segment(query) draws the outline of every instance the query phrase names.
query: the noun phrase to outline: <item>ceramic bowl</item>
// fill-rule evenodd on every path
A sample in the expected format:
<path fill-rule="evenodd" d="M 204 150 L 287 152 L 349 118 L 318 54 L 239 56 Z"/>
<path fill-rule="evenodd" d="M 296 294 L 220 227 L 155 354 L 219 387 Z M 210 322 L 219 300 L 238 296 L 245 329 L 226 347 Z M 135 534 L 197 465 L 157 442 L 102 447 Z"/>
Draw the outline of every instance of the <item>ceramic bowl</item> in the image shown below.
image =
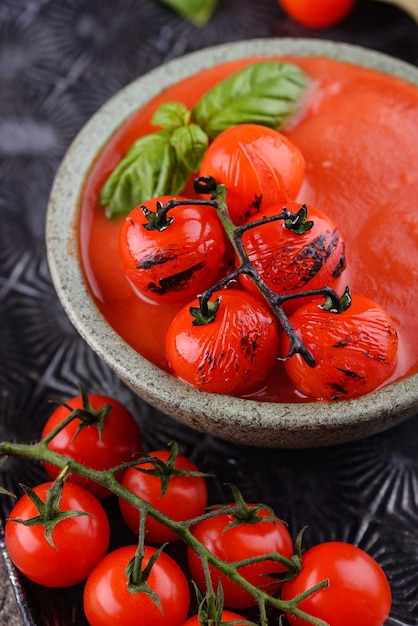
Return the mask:
<path fill-rule="evenodd" d="M 95 157 L 114 131 L 136 110 L 167 87 L 199 70 L 230 60 L 251 56 L 288 55 L 305 56 L 322 55 L 377 69 L 406 79 L 418 85 L 418 69 L 385 55 L 349 45 L 319 40 L 263 39 L 222 45 L 206 49 L 175 60 L 150 72 L 123 89 L 98 111 L 80 132 L 69 149 L 56 176 L 48 208 L 46 237 L 49 266 L 57 293 L 70 320 L 87 343 L 133 391 L 158 410 L 195 429 L 229 441 L 261 447 L 294 448 L 314 447 L 340 443 L 362 438 L 396 425 L 416 413 L 418 404 L 418 376 L 415 375 L 356 400 L 333 403 L 273 403 L 242 399 L 204 392 L 191 388 L 149 362 L 127 345 L 101 316 L 86 286 L 80 264 L 76 233 L 79 196 L 84 180 Z"/>

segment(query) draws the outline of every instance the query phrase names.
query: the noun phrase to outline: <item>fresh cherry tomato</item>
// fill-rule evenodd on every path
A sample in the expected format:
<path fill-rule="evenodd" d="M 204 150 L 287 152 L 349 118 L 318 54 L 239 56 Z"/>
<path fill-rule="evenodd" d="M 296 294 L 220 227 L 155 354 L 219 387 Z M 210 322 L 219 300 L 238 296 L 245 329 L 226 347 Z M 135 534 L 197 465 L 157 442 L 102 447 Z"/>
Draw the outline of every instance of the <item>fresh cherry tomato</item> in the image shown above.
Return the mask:
<path fill-rule="evenodd" d="M 43 429 L 42 438 L 46 437 L 55 428 L 65 420 L 75 410 L 84 410 L 83 415 L 74 419 L 68 424 L 48 443 L 48 447 L 55 452 L 62 454 L 94 469 L 105 470 L 132 460 L 142 451 L 142 439 L 140 430 L 133 416 L 121 403 L 106 395 L 94 394 L 87 394 L 83 394 L 74 397 L 57 407 L 48 419 Z M 70 474 L 69 480 L 87 488 L 99 498 L 110 496 L 110 492 L 99 484 L 74 474 Z M 44 463 L 45 468 L 51 478 L 55 479 L 59 472 L 59 468 L 49 463 Z"/>
<path fill-rule="evenodd" d="M 124 487 L 152 505 L 160 511 L 177 521 L 184 521 L 202 514 L 207 504 L 208 498 L 206 482 L 203 476 L 183 475 L 168 474 L 168 485 L 164 493 L 162 493 L 164 483 L 162 477 L 143 472 L 139 470 L 151 471 L 154 467 L 153 463 L 149 462 L 128 469 L 121 482 Z M 180 538 L 172 531 L 147 515 L 146 522 L 146 542 L 159 544 L 176 541 Z M 124 520 L 133 532 L 138 533 L 140 516 L 139 511 L 123 499 L 119 499 L 119 506 Z M 175 460 L 173 469 L 194 472 L 199 472 L 198 467 L 190 460 L 184 456 L 177 454 Z M 156 450 L 146 455 L 150 457 L 154 457 L 166 464 L 170 457 L 170 451 L 164 450 Z"/>
<path fill-rule="evenodd" d="M 128 581 L 127 566 L 134 557 L 137 547 L 129 545 L 110 552 L 95 568 L 86 581 L 83 600 L 85 614 L 90 626 L 114 626 L 119 623 L 125 626 L 161 626 L 180 626 L 187 617 L 190 603 L 190 593 L 187 579 L 177 563 L 168 555 L 162 552 L 152 566 L 148 578 L 144 581 L 159 598 L 160 607 L 152 596 L 144 590 L 136 591 L 130 588 Z M 144 557 L 142 565 L 142 572 L 156 552 L 155 548 L 145 545 L 144 550 Z"/>
<path fill-rule="evenodd" d="M 292 580 L 283 584 L 281 595 L 283 600 L 288 601 L 324 580 L 329 580 L 329 586 L 319 590 L 298 604 L 298 608 L 332 626 L 383 626 L 389 614 L 392 600 L 390 585 L 382 568 L 368 553 L 353 545 L 343 542 L 333 541 L 319 544 L 308 550 L 302 557 L 302 571 Z M 308 626 L 308 621 L 287 613 L 286 616 L 291 626 Z"/>
<path fill-rule="evenodd" d="M 398 339 L 396 329 L 389 315 L 376 303 L 365 297 L 353 295 L 349 307 L 339 313 L 323 309 L 323 301 L 315 300 L 299 308 L 290 316 L 289 321 L 314 358 L 317 365 L 311 368 L 299 354 L 295 354 L 285 361 L 285 369 L 290 379 L 297 389 L 307 397 L 322 400 L 334 400 L 355 398 L 366 394 L 376 389 L 387 381 L 396 369 Z M 284 334 L 282 342 L 283 357 L 289 353 L 289 339 Z"/>
<path fill-rule="evenodd" d="M 250 623 L 246 618 L 232 611 L 225 610 L 221 612 L 220 621 L 213 622 L 213 620 L 204 620 L 200 619 L 198 615 L 194 615 L 187 619 L 181 626 L 221 626 L 225 623 L 231 624 L 247 622 Z"/>
<path fill-rule="evenodd" d="M 230 525 L 237 521 L 235 516 L 225 513 L 221 514 L 198 523 L 192 529 L 193 535 L 214 555 L 227 562 L 234 562 L 253 557 L 277 552 L 287 558 L 291 557 L 293 553 L 292 540 L 286 526 L 279 520 L 243 521 L 236 525 Z M 272 595 L 280 588 L 280 584 L 268 575 L 285 571 L 285 566 L 279 563 L 268 559 L 239 568 L 239 572 L 253 585 L 262 588 L 268 593 Z M 246 608 L 255 605 L 254 598 L 246 591 L 210 565 L 210 574 L 215 590 L 220 582 L 223 590 L 225 607 L 232 608 Z M 188 547 L 188 561 L 192 579 L 203 593 L 205 588 L 205 578 L 200 558 L 192 549 Z M 255 517 L 269 515 L 269 510 L 261 508 Z M 249 504 L 250 509 L 254 505 Z"/>
<path fill-rule="evenodd" d="M 272 291 L 279 294 L 287 294 L 329 286 L 334 288 L 338 285 L 342 273 L 346 266 L 344 242 L 333 222 L 319 210 L 313 207 L 290 202 L 285 205 L 275 205 L 249 219 L 247 224 L 255 223 L 259 220 L 265 218 L 269 219 L 284 212 L 290 214 L 288 218 L 266 223 L 243 232 L 242 241 L 246 252 L 253 266 Z M 240 275 L 240 282 L 247 289 L 257 292 L 258 288 L 247 275 Z M 301 304 L 300 299 L 287 301 L 293 309 Z"/>
<path fill-rule="evenodd" d="M 225 289 L 214 293 L 210 303 L 218 307 L 214 315 L 213 320 L 194 325 L 193 311 L 199 311 L 199 304 L 197 300 L 186 306 L 177 314 L 168 329 L 166 340 L 166 351 L 171 370 L 177 377 L 194 386 L 206 391 L 224 394 L 238 394 L 254 387 L 265 379 L 277 356 L 278 344 L 278 324 L 273 314 L 260 298 L 246 292 L 234 289 Z"/>
<path fill-rule="evenodd" d="M 148 201 L 137 207 L 125 218 L 120 231 L 119 250 L 124 272 L 136 291 L 145 298 L 154 301 L 187 301 L 194 298 L 204 289 L 209 287 L 214 283 L 222 268 L 225 245 L 225 235 L 216 211 L 212 206 L 193 205 L 191 200 L 189 204 L 177 206 L 166 213 L 162 210 L 167 202 L 174 199 L 169 196 L 163 196 Z M 161 223 L 158 222 L 157 214 L 161 216 Z M 179 196 L 178 201 L 185 200 Z"/>
<path fill-rule="evenodd" d="M 344 20 L 349 14 L 356 4 L 356 0 L 278 0 L 279 4 L 290 17 L 295 21 L 304 26 L 315 29 L 320 29 L 333 26 Z"/>
<path fill-rule="evenodd" d="M 59 507 L 59 511 L 80 511 L 87 514 L 66 518 L 57 522 L 52 533 L 53 546 L 45 537 L 45 523 L 27 526 L 13 519 L 29 520 L 39 515 L 39 511 L 27 494 L 23 495 L 14 506 L 5 525 L 5 543 L 12 562 L 29 579 L 41 585 L 54 588 L 71 586 L 84 581 L 108 549 L 110 532 L 108 518 L 99 500 L 87 490 L 67 481 L 63 487 Z M 52 486 L 51 481 L 37 486 L 32 491 L 45 503 L 48 491 Z"/>
<path fill-rule="evenodd" d="M 255 124 L 240 124 L 224 131 L 213 140 L 205 154 L 199 172 L 199 176 L 211 176 L 219 183 L 227 186 L 227 206 L 232 220 L 236 225 L 243 224 L 252 215 L 271 205 L 295 199 L 303 181 L 305 170 L 305 161 L 300 151 L 286 136 L 270 128 Z"/>

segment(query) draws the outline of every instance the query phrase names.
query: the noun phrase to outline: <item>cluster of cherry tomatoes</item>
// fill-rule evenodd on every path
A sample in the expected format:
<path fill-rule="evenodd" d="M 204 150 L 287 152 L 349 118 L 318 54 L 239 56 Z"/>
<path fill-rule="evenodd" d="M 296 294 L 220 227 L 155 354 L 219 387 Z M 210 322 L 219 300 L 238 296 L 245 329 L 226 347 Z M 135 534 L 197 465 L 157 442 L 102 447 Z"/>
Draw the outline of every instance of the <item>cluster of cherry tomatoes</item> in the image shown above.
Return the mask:
<path fill-rule="evenodd" d="M 206 477 L 191 460 L 178 453 L 177 449 L 154 451 L 145 456 L 141 452 L 141 433 L 133 416 L 118 401 L 105 396 L 83 393 L 54 410 L 45 426 L 42 438 L 49 450 L 94 470 L 107 470 L 125 465 L 123 472 L 113 472 L 112 491 L 104 491 L 100 485 L 70 472 L 63 481 L 56 477 L 60 470 L 49 462 L 44 464 L 52 480 L 27 491 L 14 506 L 6 523 L 5 540 L 12 562 L 32 581 L 50 587 L 63 587 L 84 582 L 84 610 L 90 626 L 108 626 L 120 623 L 129 626 L 138 623 L 138 615 L 143 626 L 205 626 L 205 619 L 194 614 L 190 581 L 194 581 L 203 597 L 208 588 L 201 559 L 195 551 L 196 544 L 219 560 L 229 563 L 244 562 L 236 569 L 245 580 L 270 595 L 277 595 L 290 604 L 286 616 L 290 625 L 303 626 L 308 623 L 292 606 L 292 601 L 318 584 L 318 590 L 296 604 L 298 609 L 332 626 L 382 626 L 391 608 L 391 590 L 384 572 L 374 559 L 358 547 L 342 542 L 329 542 L 317 545 L 297 557 L 288 527 L 266 506 L 246 503 L 239 492 L 233 487 L 233 502 L 207 514 L 208 496 Z M 222 586 L 224 600 L 217 623 L 248 619 L 240 614 L 256 604 L 255 597 L 210 563 L 209 572 L 214 593 Z M 142 522 L 146 543 L 127 541 L 127 545 L 109 550 L 110 525 L 102 499 L 112 495 L 118 497 L 120 514 L 127 527 L 140 536 Z M 170 519 L 180 523 L 192 520 L 188 545 L 182 566 L 161 547 L 185 539 L 174 532 Z M 140 509 L 122 497 L 121 486 L 162 513 L 161 521 L 147 514 L 141 520 Z M 286 583 L 279 577 L 287 571 L 286 565 L 293 565 L 293 572 Z M 135 567 L 139 567 L 141 576 L 135 578 Z"/>
<path fill-rule="evenodd" d="M 172 303 L 184 305 L 173 319 L 166 338 L 166 354 L 171 371 L 182 380 L 205 391 L 238 395 L 246 394 L 265 381 L 277 359 L 283 360 L 289 380 L 304 397 L 322 400 L 350 399 L 373 391 L 390 378 L 396 367 L 398 339 L 393 321 L 380 306 L 366 297 L 346 292 L 337 296 L 335 291 L 344 287 L 346 263 L 344 243 L 336 225 L 318 208 L 295 202 L 305 176 L 305 160 L 298 148 L 284 134 L 258 124 L 239 124 L 220 133 L 210 144 L 203 158 L 194 190 L 194 198 L 164 196 L 151 199 L 138 206 L 125 218 L 120 232 L 119 249 L 124 273 L 139 296 L 168 306 Z M 330 303 L 323 303 L 329 288 L 335 293 Z"/>

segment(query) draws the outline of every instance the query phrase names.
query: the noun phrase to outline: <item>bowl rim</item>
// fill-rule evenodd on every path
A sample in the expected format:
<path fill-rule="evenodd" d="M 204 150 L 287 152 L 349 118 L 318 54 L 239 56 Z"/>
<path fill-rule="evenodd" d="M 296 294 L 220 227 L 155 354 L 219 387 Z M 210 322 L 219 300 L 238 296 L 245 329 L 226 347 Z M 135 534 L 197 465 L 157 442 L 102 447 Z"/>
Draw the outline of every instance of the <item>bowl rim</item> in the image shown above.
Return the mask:
<path fill-rule="evenodd" d="M 272 38 L 268 39 L 252 39 L 209 47 L 174 59 L 137 78 L 109 99 L 90 119 L 79 132 L 68 149 L 55 176 L 47 209 L 46 226 L 47 259 L 54 287 L 68 317 L 81 336 L 99 357 L 133 390 L 155 408 L 196 429 L 243 443 L 281 447 L 302 447 L 321 444 L 326 431 L 326 441 L 333 443 L 360 438 L 388 428 L 412 416 L 418 405 L 418 373 L 360 398 L 333 403 L 312 402 L 302 403 L 282 403 L 222 396 L 192 388 L 148 361 L 127 344 L 106 321 L 96 306 L 84 281 L 83 271 L 78 256 L 77 223 L 81 190 L 92 163 L 111 136 L 130 115 L 166 88 L 191 74 L 224 62 L 246 57 L 293 56 L 323 56 L 377 70 L 404 79 L 418 87 L 418 68 L 386 54 L 355 45 L 319 39 Z M 316 444 L 309 443 L 309 433 L 316 433 Z M 237 434 L 245 427 L 246 433 Z"/>

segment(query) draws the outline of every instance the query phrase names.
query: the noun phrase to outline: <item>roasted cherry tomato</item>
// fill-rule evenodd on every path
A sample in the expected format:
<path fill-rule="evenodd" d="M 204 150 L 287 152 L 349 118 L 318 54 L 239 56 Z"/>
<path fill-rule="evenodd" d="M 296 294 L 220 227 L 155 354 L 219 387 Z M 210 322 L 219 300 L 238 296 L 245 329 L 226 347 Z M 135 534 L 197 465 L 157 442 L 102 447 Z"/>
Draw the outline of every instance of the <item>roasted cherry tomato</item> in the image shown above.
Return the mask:
<path fill-rule="evenodd" d="M 108 518 L 101 504 L 94 495 L 80 486 L 68 482 L 63 485 L 58 511 L 79 511 L 84 514 L 63 519 L 57 522 L 51 534 L 52 544 L 47 540 L 45 522 L 27 526 L 13 519 L 28 520 L 39 516 L 39 510 L 27 494 L 21 497 L 11 511 L 5 527 L 5 543 L 12 562 L 29 579 L 41 585 L 49 587 L 67 587 L 84 581 L 108 549 L 110 532 Z M 48 491 L 52 486 L 51 481 L 37 486 L 32 491 L 45 503 Z"/>
<path fill-rule="evenodd" d="M 270 219 L 277 215 L 289 216 L 286 218 L 269 222 L 250 229 L 243 233 L 242 240 L 247 254 L 253 266 L 272 291 L 279 294 L 295 293 L 306 290 L 321 288 L 325 286 L 336 287 L 346 266 L 344 243 L 336 227 L 330 219 L 316 208 L 295 203 L 288 203 L 284 205 L 275 205 L 249 219 L 247 224 L 253 224 L 262 218 Z M 258 290 L 252 279 L 245 275 L 241 275 L 240 280 L 242 285 L 249 290 L 257 292 Z M 292 300 L 287 303 L 293 307 L 301 305 L 300 300 Z"/>
<path fill-rule="evenodd" d="M 162 461 L 167 468 L 167 475 L 164 471 L 159 474 L 153 475 L 139 470 L 149 471 L 159 467 L 150 462 L 129 468 L 121 481 L 123 486 L 165 514 L 177 521 L 187 520 L 202 514 L 207 504 L 208 498 L 206 482 L 203 476 L 191 475 L 175 475 L 175 470 L 183 470 L 191 472 L 199 472 L 198 467 L 190 460 L 182 455 L 176 454 L 172 472 L 169 465 L 171 456 L 170 450 L 157 450 L 146 455 L 150 457 L 154 457 Z M 145 523 L 146 527 L 146 542 L 160 544 L 166 542 L 178 541 L 179 537 L 165 526 L 148 516 Z M 121 498 L 119 504 L 122 515 L 127 524 L 133 532 L 138 533 L 140 515 L 137 509 Z M 164 479 L 169 480 L 166 486 Z"/>
<path fill-rule="evenodd" d="M 317 591 L 299 603 L 298 608 L 332 626 L 381 626 L 385 623 L 390 611 L 392 598 L 389 583 L 383 569 L 367 552 L 351 544 L 337 541 L 319 544 L 308 550 L 302 557 L 302 571 L 293 579 L 282 586 L 281 596 L 283 600 L 288 601 L 326 579 L 330 585 Z M 287 612 L 286 616 L 291 626 L 307 626 L 308 622 Z"/>
<path fill-rule="evenodd" d="M 222 268 L 225 245 L 225 235 L 216 211 L 212 206 L 203 206 L 195 205 L 189 200 L 189 204 L 177 206 L 165 212 L 166 203 L 174 199 L 168 196 L 162 196 L 148 201 L 137 207 L 125 218 L 120 231 L 119 249 L 124 273 L 138 293 L 148 299 L 155 301 L 187 301 L 196 297 L 202 290 L 211 286 L 216 280 Z M 185 198 L 176 198 L 181 202 Z"/>
<path fill-rule="evenodd" d="M 357 0 L 278 0 L 279 4 L 290 17 L 295 21 L 304 26 L 315 29 L 326 28 L 337 24 L 345 19 L 355 6 Z"/>
<path fill-rule="evenodd" d="M 129 583 L 127 567 L 134 557 L 137 546 L 128 545 L 110 552 L 95 568 L 86 581 L 83 602 L 85 613 L 90 626 L 114 626 L 119 623 L 125 626 L 161 626 L 180 626 L 187 617 L 190 603 L 190 593 L 187 579 L 177 563 L 168 555 L 162 552 L 152 566 L 148 578 L 143 582 L 159 597 L 160 607 L 153 596 L 144 589 L 135 590 Z M 155 548 L 145 545 L 142 566 L 142 572 L 156 552 Z"/>
<path fill-rule="evenodd" d="M 214 293 L 211 299 L 209 315 L 200 323 L 198 316 L 200 310 L 198 300 L 184 307 L 175 317 L 168 329 L 166 340 L 166 351 L 171 370 L 177 377 L 194 386 L 206 391 L 224 394 L 236 394 L 249 390 L 264 380 L 277 357 L 278 343 L 278 324 L 273 314 L 261 299 L 243 291 L 232 289 L 225 289 Z"/>
<path fill-rule="evenodd" d="M 192 527 L 192 533 L 210 552 L 226 562 L 236 562 L 249 558 L 277 552 L 287 558 L 291 557 L 293 553 L 292 540 L 286 526 L 278 519 L 254 521 L 246 521 L 236 524 L 236 517 L 230 514 L 223 513 L 199 523 Z M 251 584 L 264 589 L 268 593 L 272 595 L 280 588 L 280 584 L 268 575 L 285 571 L 285 566 L 279 563 L 268 559 L 244 566 L 238 570 Z M 250 594 L 217 570 L 214 566 L 209 566 L 212 580 L 215 590 L 220 581 L 223 590 L 225 607 L 232 608 L 245 608 L 255 605 L 254 599 Z M 200 558 L 192 549 L 188 547 L 188 560 L 192 579 L 203 593 L 205 588 L 205 578 Z M 267 516 L 271 513 L 266 509 L 260 508 L 256 516 Z M 254 505 L 249 504 L 250 509 Z"/>
<path fill-rule="evenodd" d="M 82 411 L 79 418 L 75 418 L 47 443 L 50 449 L 82 463 L 82 464 L 97 470 L 105 470 L 132 460 L 142 451 L 142 439 L 140 430 L 133 416 L 121 403 L 106 395 L 94 394 L 88 394 L 84 393 L 74 397 L 59 406 L 50 416 L 43 429 L 42 438 L 46 437 L 74 411 Z M 99 498 L 109 496 L 110 492 L 99 484 L 74 474 L 70 474 L 69 480 L 87 488 Z M 45 468 L 51 478 L 55 478 L 61 470 L 56 466 L 45 463 Z"/>
<path fill-rule="evenodd" d="M 305 170 L 305 161 L 299 149 L 284 135 L 270 128 L 254 124 L 241 124 L 224 131 L 213 140 L 205 154 L 198 176 L 210 176 L 227 187 L 227 205 L 232 220 L 236 225 L 245 223 L 248 218 L 271 205 L 295 199 L 303 181 Z"/>
<path fill-rule="evenodd" d="M 395 371 L 397 359 L 398 336 L 393 322 L 387 313 L 378 305 L 370 299 L 353 294 L 349 307 L 339 313 L 323 309 L 324 301 L 315 300 L 297 309 L 289 321 L 315 359 L 316 365 L 311 368 L 299 354 L 295 354 L 285 361 L 285 369 L 292 382 L 299 391 L 307 397 L 322 400 L 335 400 L 355 398 L 366 394 L 376 389 L 387 381 Z M 284 334 L 282 342 L 283 357 L 289 352 L 289 339 Z"/>

